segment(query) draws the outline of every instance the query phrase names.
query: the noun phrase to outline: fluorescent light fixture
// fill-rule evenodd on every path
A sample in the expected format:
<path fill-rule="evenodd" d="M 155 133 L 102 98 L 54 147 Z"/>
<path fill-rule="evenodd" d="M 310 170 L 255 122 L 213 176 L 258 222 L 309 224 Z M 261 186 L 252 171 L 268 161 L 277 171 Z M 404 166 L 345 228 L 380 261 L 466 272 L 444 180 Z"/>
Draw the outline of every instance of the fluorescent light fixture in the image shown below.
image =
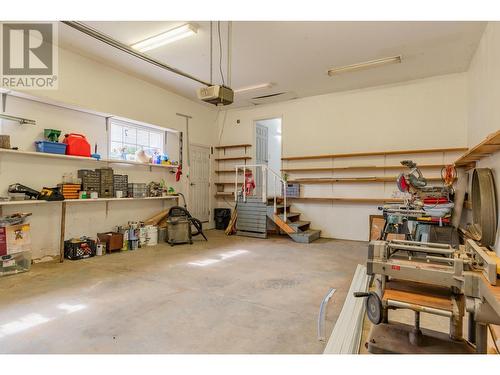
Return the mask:
<path fill-rule="evenodd" d="M 274 85 L 271 83 L 262 83 L 264 84 L 260 84 L 244 87 L 237 89 L 234 90 L 234 93 L 240 93 L 250 91 L 267 88 L 270 88 Z"/>
<path fill-rule="evenodd" d="M 141 52 L 145 52 L 187 37 L 191 36 L 196 34 L 198 30 L 196 26 L 192 24 L 185 24 L 178 27 L 171 29 L 167 31 L 134 44 L 131 47 Z"/>
<path fill-rule="evenodd" d="M 328 70 L 328 76 L 334 76 L 339 74 L 374 68 L 385 65 L 398 63 L 402 63 L 402 56 L 401 55 L 379 59 L 369 61 L 340 67 L 332 68 Z"/>

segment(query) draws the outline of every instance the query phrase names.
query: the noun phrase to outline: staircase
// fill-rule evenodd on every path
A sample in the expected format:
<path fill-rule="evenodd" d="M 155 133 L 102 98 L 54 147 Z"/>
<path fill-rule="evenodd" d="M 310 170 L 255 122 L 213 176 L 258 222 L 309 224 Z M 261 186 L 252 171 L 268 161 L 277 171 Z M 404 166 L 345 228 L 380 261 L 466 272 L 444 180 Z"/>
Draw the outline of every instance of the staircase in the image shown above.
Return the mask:
<path fill-rule="evenodd" d="M 282 198 L 277 198 L 276 213 L 274 206 L 274 198 L 268 198 L 267 215 L 270 220 L 275 223 L 278 228 L 292 238 L 295 242 L 304 243 L 309 243 L 317 240 L 320 236 L 321 231 L 310 228 L 311 221 L 300 220 L 301 212 L 290 212 L 290 204 L 284 205 Z M 286 213 L 286 222 L 285 220 L 284 213 Z"/>
<path fill-rule="evenodd" d="M 277 192 L 275 190 L 272 198 L 267 197 L 266 185 L 267 187 L 268 170 L 273 177 L 275 182 L 279 181 L 284 187 L 286 183 L 276 172 L 264 165 L 244 165 L 240 166 L 236 166 L 236 170 L 243 168 L 246 169 L 253 167 L 259 169 L 262 174 L 263 185 L 260 190 L 262 191 L 262 196 L 246 196 L 243 194 L 235 194 L 235 199 L 237 202 L 237 235 L 266 238 L 268 230 L 274 226 L 280 232 L 284 232 L 296 242 L 303 243 L 309 243 L 317 240 L 320 236 L 321 231 L 310 228 L 310 221 L 300 220 L 301 213 L 290 211 L 290 204 L 287 204 L 286 195 L 286 189 L 282 189 L 285 195 L 281 198 L 276 196 Z M 238 173 L 236 173 L 235 184 L 235 191 L 238 192 L 238 187 L 242 185 L 238 180 Z M 274 190 L 277 184 L 274 183 Z"/>

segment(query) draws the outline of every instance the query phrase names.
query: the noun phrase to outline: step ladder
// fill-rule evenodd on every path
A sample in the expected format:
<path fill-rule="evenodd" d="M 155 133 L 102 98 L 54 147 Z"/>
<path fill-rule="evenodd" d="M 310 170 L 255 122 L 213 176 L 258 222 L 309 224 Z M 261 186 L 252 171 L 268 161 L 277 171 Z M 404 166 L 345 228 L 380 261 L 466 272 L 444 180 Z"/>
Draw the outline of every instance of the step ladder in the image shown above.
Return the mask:
<path fill-rule="evenodd" d="M 291 212 L 291 206 L 286 199 L 286 183 L 279 174 L 271 169 L 266 165 L 243 165 L 241 166 L 236 166 L 235 189 L 235 196 L 237 215 L 237 235 L 262 238 L 266 238 L 269 230 L 275 227 L 279 233 L 283 233 L 287 235 L 296 242 L 303 243 L 310 243 L 320 238 L 321 230 L 310 229 L 311 221 L 300 220 L 301 212 Z M 252 168 L 260 169 L 258 173 L 262 173 L 262 194 L 257 196 L 246 196 L 244 190 L 238 192 L 238 186 L 240 186 L 238 170 L 243 168 L 245 169 Z M 278 180 L 283 187 L 282 192 L 284 197 L 277 197 L 276 190 L 273 197 L 267 197 L 267 187 L 268 170 L 273 177 L 274 181 L 274 191 Z"/>

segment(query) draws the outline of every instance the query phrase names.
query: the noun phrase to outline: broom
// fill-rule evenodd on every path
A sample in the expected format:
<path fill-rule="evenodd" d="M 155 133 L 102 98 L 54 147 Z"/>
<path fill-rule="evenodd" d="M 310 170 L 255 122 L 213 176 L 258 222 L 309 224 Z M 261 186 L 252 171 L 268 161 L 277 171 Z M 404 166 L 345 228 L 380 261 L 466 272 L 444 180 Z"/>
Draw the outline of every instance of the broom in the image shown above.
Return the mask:
<path fill-rule="evenodd" d="M 225 234 L 227 235 L 231 235 L 235 233 L 236 233 L 236 229 L 237 213 L 237 202 L 233 211 L 228 225 L 226 229 L 225 230 Z"/>

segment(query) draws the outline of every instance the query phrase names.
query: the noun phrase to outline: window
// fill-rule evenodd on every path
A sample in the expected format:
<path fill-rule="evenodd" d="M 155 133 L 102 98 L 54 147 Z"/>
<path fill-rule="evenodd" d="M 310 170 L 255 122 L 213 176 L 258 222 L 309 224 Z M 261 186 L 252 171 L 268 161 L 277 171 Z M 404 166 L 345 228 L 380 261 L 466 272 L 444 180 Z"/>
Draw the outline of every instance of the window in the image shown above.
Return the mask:
<path fill-rule="evenodd" d="M 166 141 L 165 136 L 166 132 L 162 130 L 115 120 L 111 120 L 110 124 L 109 151 L 109 159 L 131 160 L 134 161 L 136 151 L 143 149 L 148 155 L 152 156 L 156 153 L 162 155 L 165 151 L 165 145 Z"/>

